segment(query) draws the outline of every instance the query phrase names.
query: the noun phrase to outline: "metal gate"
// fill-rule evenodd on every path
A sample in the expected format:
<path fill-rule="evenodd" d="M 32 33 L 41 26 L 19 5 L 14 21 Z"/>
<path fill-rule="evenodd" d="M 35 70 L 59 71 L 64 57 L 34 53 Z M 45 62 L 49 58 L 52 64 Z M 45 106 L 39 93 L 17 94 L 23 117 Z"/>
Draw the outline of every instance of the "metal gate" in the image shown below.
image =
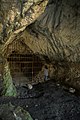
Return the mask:
<path fill-rule="evenodd" d="M 11 72 L 13 78 L 17 76 L 17 77 L 21 78 L 19 77 L 25 77 L 27 80 L 32 81 L 34 80 L 32 79 L 36 76 L 34 75 L 37 75 L 42 68 L 43 64 L 43 60 L 42 62 L 41 59 L 37 56 L 36 56 L 33 54 L 19 54 L 15 52 L 13 52 L 7 59 L 9 63 Z"/>

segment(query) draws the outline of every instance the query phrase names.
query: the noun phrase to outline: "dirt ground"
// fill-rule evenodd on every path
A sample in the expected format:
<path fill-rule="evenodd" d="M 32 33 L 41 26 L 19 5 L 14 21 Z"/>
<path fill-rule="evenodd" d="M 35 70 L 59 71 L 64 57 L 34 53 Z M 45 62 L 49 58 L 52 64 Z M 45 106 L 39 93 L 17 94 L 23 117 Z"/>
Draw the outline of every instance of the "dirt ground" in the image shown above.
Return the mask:
<path fill-rule="evenodd" d="M 18 97 L 16 98 L 8 98 L 0 97 L 0 105 L 9 103 L 9 102 L 16 106 L 20 106 L 22 107 L 29 112 L 33 119 L 34 120 L 80 120 L 80 96 L 76 94 L 73 94 L 68 91 L 68 89 L 63 89 L 66 88 L 56 83 L 52 80 L 48 81 L 47 81 L 43 83 L 39 83 L 39 84 L 33 86 L 33 89 L 30 90 L 26 87 L 28 86 L 17 87 L 18 95 Z"/>

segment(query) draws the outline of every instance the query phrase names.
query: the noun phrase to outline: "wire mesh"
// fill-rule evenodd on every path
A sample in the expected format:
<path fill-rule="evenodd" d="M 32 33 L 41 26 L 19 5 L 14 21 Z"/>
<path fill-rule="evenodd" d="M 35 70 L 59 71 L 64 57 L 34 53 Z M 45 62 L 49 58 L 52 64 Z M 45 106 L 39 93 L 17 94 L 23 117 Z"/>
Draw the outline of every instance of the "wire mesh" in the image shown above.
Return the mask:
<path fill-rule="evenodd" d="M 37 75 L 42 68 L 43 64 L 43 62 L 44 61 L 40 60 L 41 59 L 33 54 L 19 54 L 15 52 L 13 52 L 7 59 L 9 63 L 11 72 L 13 78 L 16 77 L 20 77 L 18 78 L 23 77 L 24 77 L 30 81 L 33 81 L 33 79 L 35 76 L 36 75 Z"/>

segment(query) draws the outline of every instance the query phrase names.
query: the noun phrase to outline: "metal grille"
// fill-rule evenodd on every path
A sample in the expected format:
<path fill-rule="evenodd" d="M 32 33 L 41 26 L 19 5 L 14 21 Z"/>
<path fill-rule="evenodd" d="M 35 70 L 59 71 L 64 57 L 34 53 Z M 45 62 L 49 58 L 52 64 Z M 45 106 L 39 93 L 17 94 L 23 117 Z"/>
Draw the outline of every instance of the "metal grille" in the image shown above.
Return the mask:
<path fill-rule="evenodd" d="M 26 78 L 27 80 L 32 81 L 34 80 L 32 79 L 36 76 L 34 75 L 37 75 L 42 68 L 43 64 L 43 60 L 42 62 L 39 57 L 38 57 L 33 54 L 18 54 L 14 52 L 7 58 L 7 59 L 9 63 L 11 72 L 13 78 L 16 77 L 22 77 L 22 76 Z"/>

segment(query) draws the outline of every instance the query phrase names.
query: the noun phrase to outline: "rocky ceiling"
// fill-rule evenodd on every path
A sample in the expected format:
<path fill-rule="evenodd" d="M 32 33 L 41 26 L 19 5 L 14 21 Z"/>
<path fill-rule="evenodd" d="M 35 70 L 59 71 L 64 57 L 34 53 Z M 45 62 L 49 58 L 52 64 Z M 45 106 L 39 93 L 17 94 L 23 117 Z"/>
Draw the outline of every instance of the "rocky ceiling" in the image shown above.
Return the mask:
<path fill-rule="evenodd" d="M 77 63 L 80 62 L 80 0 L 0 0 L 0 64 L 2 60 L 2 67 L 3 71 L 1 70 L 3 76 L 4 82 L 4 91 L 3 93 L 7 96 L 14 96 L 16 95 L 16 91 L 12 83 L 12 79 L 11 77 L 9 65 L 6 58 L 11 54 L 11 52 L 18 50 L 21 54 L 23 50 L 24 51 L 28 51 L 38 55 L 42 58 L 44 55 L 46 60 L 47 57 L 50 62 L 53 61 L 53 65 L 51 62 L 52 67 L 51 70 L 51 77 L 53 77 L 57 80 L 65 79 L 65 81 L 74 86 L 79 88 L 80 90 L 80 65 Z M 54 62 L 54 60 L 59 61 L 59 62 Z M 17 43 L 17 48 L 12 46 L 16 46 Z M 69 61 L 67 62 L 61 62 L 62 61 Z M 5 87 L 8 86 L 8 88 Z M 78 62 L 76 63 L 73 62 Z"/>
<path fill-rule="evenodd" d="M 71 61 L 75 61 L 79 62 L 80 60 L 80 1 L 78 0 L 33 0 L 11 0 L 13 1 L 7 0 L 1 0 L 0 3 L 0 42 L 1 54 L 4 54 L 9 44 L 10 44 L 14 41 L 12 40 L 18 41 L 16 40 L 23 41 L 31 50 L 32 51 L 36 54 L 36 53 L 48 56 L 49 59 L 53 60 L 57 60 L 61 61 L 64 60 Z"/>

